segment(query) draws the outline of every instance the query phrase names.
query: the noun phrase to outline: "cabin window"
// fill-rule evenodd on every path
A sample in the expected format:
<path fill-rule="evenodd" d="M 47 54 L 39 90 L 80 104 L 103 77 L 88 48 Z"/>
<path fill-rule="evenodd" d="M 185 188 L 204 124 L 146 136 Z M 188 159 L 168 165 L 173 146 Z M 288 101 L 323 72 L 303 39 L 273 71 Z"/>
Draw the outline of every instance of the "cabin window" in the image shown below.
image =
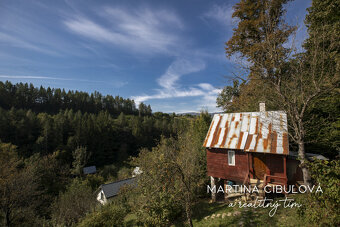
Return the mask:
<path fill-rule="evenodd" d="M 102 191 L 100 194 L 100 199 L 103 200 L 104 199 L 104 195 Z"/>
<path fill-rule="evenodd" d="M 235 151 L 231 150 L 229 150 L 228 153 L 228 165 L 233 166 L 235 166 Z"/>

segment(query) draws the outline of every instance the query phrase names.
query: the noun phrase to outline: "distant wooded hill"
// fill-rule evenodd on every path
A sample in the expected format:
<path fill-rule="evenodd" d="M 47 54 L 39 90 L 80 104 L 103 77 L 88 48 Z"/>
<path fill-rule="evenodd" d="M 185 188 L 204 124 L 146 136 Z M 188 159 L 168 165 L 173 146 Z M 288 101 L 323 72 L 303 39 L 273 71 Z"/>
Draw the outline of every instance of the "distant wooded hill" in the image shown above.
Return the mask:
<path fill-rule="evenodd" d="M 178 131 L 184 129 L 187 125 L 189 120 L 185 117 L 178 117 L 177 115 L 158 112 L 153 114 L 150 105 L 146 106 L 142 102 L 137 108 L 133 100 L 120 97 L 104 96 L 97 92 L 89 94 L 81 91 L 67 91 L 63 89 L 43 88 L 45 87 L 36 88 L 31 84 L 0 82 L 0 142 L 16 145 L 19 155 L 23 157 L 29 157 L 34 154 L 46 155 L 54 153 L 70 166 L 72 161 L 72 152 L 79 147 L 85 147 L 91 156 L 87 163 L 98 166 L 115 163 L 119 164 L 126 160 L 128 156 L 138 154 L 138 150 L 142 147 L 152 148 L 162 136 L 168 137 L 172 135 L 176 135 Z"/>
<path fill-rule="evenodd" d="M 19 109 L 30 109 L 35 112 L 45 112 L 51 114 L 57 113 L 61 110 L 71 109 L 75 111 L 80 111 L 84 113 L 98 113 L 101 111 L 106 111 L 114 115 L 118 115 L 123 112 L 124 114 L 133 115 L 150 115 L 152 112 L 151 106 L 140 103 L 137 110 L 135 102 L 129 98 L 125 99 L 119 96 L 114 97 L 110 95 L 103 96 L 100 92 L 95 92 L 90 94 L 86 92 L 78 91 L 65 91 L 65 89 L 55 88 L 34 87 L 34 84 L 21 83 L 13 84 L 8 81 L 4 82 L 0 82 L 0 106 L 4 109 L 9 109 L 13 107 Z"/>

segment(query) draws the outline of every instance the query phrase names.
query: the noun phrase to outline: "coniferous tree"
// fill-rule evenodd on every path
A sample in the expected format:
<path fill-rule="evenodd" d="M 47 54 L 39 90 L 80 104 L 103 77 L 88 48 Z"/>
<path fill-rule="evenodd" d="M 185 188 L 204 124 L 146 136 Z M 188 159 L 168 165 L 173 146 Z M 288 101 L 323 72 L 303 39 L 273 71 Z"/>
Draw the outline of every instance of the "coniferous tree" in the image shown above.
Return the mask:
<path fill-rule="evenodd" d="M 78 175 L 78 176 L 82 174 L 83 169 L 86 165 L 91 155 L 91 153 L 87 151 L 86 147 L 79 147 L 75 150 L 72 153 L 74 161 L 72 163 L 72 168 L 73 166 L 72 172 L 73 174 Z"/>

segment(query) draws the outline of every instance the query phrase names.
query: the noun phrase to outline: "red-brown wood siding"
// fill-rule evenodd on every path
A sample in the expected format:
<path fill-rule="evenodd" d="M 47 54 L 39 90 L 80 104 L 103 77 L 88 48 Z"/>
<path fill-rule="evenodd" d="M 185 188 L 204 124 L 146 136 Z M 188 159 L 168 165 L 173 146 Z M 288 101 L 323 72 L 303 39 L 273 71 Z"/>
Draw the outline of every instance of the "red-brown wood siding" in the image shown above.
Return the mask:
<path fill-rule="evenodd" d="M 235 151 L 235 166 L 228 166 L 228 149 L 223 149 L 213 148 L 211 149 L 207 149 L 207 168 L 208 176 L 230 180 L 237 181 L 243 181 L 245 177 L 248 172 L 248 156 L 246 152 L 240 151 Z"/>
<path fill-rule="evenodd" d="M 235 150 L 235 166 L 228 166 L 228 149 L 211 148 L 207 150 L 207 168 L 208 176 L 212 176 L 218 178 L 237 181 L 243 181 L 248 171 L 252 169 L 252 158 L 250 157 L 248 161 L 248 156 L 247 152 Z M 275 176 L 286 177 L 284 169 L 284 156 L 282 155 L 272 154 L 268 153 L 264 154 L 260 154 L 265 157 L 265 164 L 267 167 L 267 174 L 273 175 Z M 256 153 L 250 153 L 251 156 L 256 156 Z M 291 166 L 287 165 L 287 169 Z"/>
<path fill-rule="evenodd" d="M 270 175 L 278 176 L 282 177 L 286 177 L 284 171 L 284 160 L 283 155 L 271 154 L 265 154 L 266 156 L 266 165 L 267 165 L 269 169 Z"/>

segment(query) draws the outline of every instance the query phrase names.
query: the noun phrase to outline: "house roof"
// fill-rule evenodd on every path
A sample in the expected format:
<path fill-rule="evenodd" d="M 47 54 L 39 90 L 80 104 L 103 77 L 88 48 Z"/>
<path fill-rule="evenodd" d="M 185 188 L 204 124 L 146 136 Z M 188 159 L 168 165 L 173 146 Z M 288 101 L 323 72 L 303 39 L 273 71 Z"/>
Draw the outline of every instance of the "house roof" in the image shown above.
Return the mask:
<path fill-rule="evenodd" d="M 283 111 L 265 111 L 261 112 L 249 112 L 237 113 L 215 114 L 204 142 L 203 146 L 209 148 L 219 148 L 243 150 L 247 152 L 274 153 L 272 154 L 289 154 L 288 143 L 287 114 Z"/>
<path fill-rule="evenodd" d="M 96 166 L 91 166 L 87 167 L 84 167 L 83 169 L 83 173 L 86 174 L 91 174 L 96 173 Z"/>
<path fill-rule="evenodd" d="M 109 198 L 118 195 L 118 193 L 121 187 L 125 185 L 130 185 L 134 183 L 135 183 L 136 180 L 134 176 L 133 178 L 130 178 L 114 182 L 106 184 L 101 185 L 100 187 L 103 191 L 106 197 L 107 198 Z"/>

